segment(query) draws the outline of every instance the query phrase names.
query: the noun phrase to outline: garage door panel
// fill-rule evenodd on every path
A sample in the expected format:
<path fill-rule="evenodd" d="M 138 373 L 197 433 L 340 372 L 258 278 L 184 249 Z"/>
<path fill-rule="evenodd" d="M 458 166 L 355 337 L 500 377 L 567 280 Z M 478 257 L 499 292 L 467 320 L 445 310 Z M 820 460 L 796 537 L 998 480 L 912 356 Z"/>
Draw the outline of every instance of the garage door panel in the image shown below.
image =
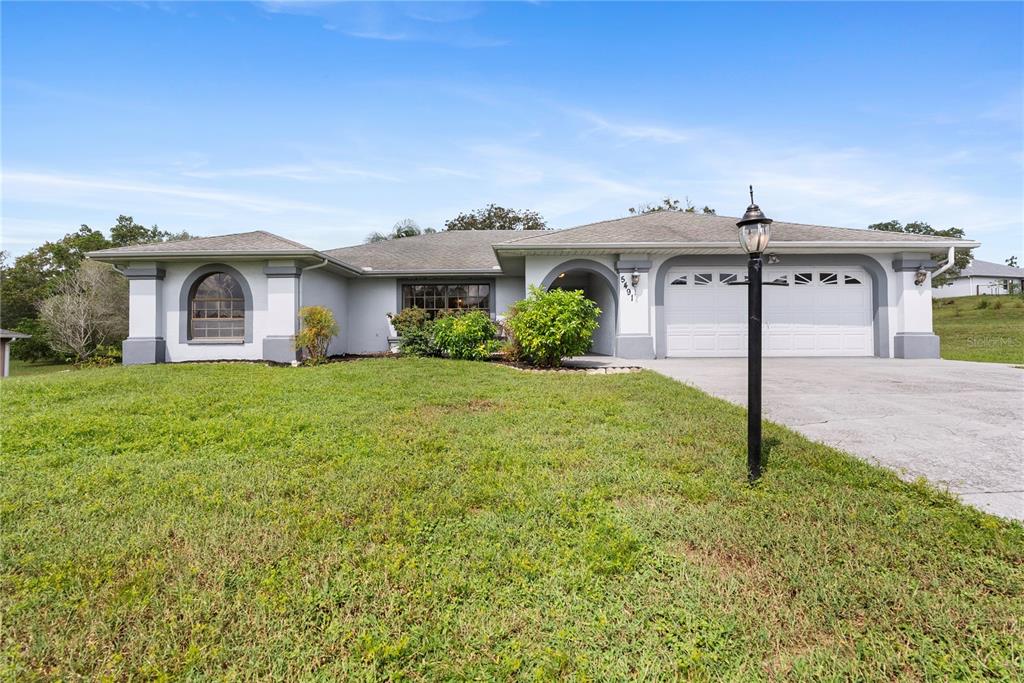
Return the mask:
<path fill-rule="evenodd" d="M 873 355 L 873 343 L 870 281 L 864 271 L 844 269 L 788 269 L 768 268 L 764 276 L 765 282 L 785 282 L 786 287 L 766 286 L 763 291 L 763 347 L 765 355 L 794 356 L 823 355 Z M 670 271 L 667 282 L 680 282 L 686 285 L 667 285 L 665 307 L 668 356 L 746 356 L 746 327 L 747 287 L 727 284 L 746 280 L 745 273 L 736 269 L 680 268 Z"/>

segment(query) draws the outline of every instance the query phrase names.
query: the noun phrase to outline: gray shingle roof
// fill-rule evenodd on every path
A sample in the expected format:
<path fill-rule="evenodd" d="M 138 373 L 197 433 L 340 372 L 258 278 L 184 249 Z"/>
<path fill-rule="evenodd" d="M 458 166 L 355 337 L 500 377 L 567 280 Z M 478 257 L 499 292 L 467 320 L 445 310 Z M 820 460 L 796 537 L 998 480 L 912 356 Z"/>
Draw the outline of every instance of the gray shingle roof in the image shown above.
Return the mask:
<path fill-rule="evenodd" d="M 220 254 L 244 253 L 316 254 L 315 250 L 299 243 L 261 230 L 249 232 L 166 242 L 134 245 L 90 252 L 90 256 L 110 257 L 114 256 L 167 255 L 182 255 L 199 254 L 208 252 Z"/>
<path fill-rule="evenodd" d="M 738 244 L 736 218 L 724 216 L 664 211 L 599 222 L 563 230 L 545 231 L 541 234 L 525 235 L 509 243 L 510 247 L 517 248 L 568 245 L 625 244 L 632 243 L 654 244 L 697 243 L 721 243 Z M 939 242 L 948 241 L 952 244 L 959 241 L 952 239 L 863 229 L 843 228 L 775 221 L 772 226 L 772 242 Z"/>
<path fill-rule="evenodd" d="M 328 250 L 326 254 L 362 269 L 370 268 L 372 272 L 437 272 L 442 271 L 499 272 L 499 264 L 492 248 L 494 244 L 514 238 L 523 234 L 518 232 L 495 230 L 491 231 L 444 231 L 436 233 Z"/>
<path fill-rule="evenodd" d="M 1024 268 L 1014 267 L 1003 264 L 995 263 L 974 259 L 969 266 L 960 271 L 962 276 L 997 277 L 1020 278 L 1024 278 Z"/>

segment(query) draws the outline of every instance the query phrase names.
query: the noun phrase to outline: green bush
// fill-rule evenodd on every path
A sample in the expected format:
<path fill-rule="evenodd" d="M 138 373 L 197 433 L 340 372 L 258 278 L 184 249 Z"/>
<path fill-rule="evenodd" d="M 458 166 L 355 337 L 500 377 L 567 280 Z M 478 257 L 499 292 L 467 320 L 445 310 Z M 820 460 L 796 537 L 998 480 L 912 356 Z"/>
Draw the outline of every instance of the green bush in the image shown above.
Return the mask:
<path fill-rule="evenodd" d="M 299 315 L 301 323 L 301 328 L 295 339 L 295 348 L 303 352 L 305 363 L 316 365 L 326 360 L 328 348 L 332 338 L 338 334 L 338 326 L 331 310 L 322 306 L 308 306 L 300 309 Z"/>
<path fill-rule="evenodd" d="M 586 353 L 591 345 L 593 332 L 597 329 L 600 310 L 594 302 L 586 298 L 582 291 L 555 289 L 548 291 L 531 286 L 529 296 L 514 305 L 504 325 L 513 337 L 513 352 L 526 362 L 543 367 L 558 367 L 564 358 Z"/>
<path fill-rule="evenodd" d="M 435 321 L 433 325 L 433 344 L 443 354 L 451 358 L 467 360 L 480 360 L 485 358 L 492 352 L 496 351 L 500 346 L 496 339 L 497 327 L 486 312 L 477 310 L 468 312 L 445 315 Z"/>
<path fill-rule="evenodd" d="M 12 330 L 30 335 L 30 337 L 19 339 L 11 344 L 10 351 L 12 358 L 31 362 L 63 360 L 64 356 L 54 351 L 50 345 L 46 328 L 37 319 L 25 319 L 18 323 Z"/>
<path fill-rule="evenodd" d="M 414 307 L 409 307 L 389 317 L 399 337 L 398 341 L 399 351 L 402 355 L 425 357 L 438 355 L 438 352 L 434 344 L 433 333 L 433 323 L 424 310 Z"/>
<path fill-rule="evenodd" d="M 978 302 L 976 306 L 977 309 L 987 309 L 990 304 L 989 300 L 986 298 L 981 298 Z"/>
<path fill-rule="evenodd" d="M 111 367 L 121 364 L 122 360 L 122 353 L 121 348 L 117 345 L 99 345 L 91 355 L 86 360 L 76 363 L 75 367 L 80 369 L 91 368 L 102 368 Z"/>

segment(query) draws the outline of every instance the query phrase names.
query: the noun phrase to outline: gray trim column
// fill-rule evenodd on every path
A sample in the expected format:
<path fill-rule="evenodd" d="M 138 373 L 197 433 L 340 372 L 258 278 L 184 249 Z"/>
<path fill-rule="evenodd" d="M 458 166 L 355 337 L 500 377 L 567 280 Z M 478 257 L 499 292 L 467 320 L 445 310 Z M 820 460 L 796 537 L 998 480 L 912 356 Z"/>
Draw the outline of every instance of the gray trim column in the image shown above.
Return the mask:
<path fill-rule="evenodd" d="M 894 337 L 894 357 L 905 359 L 934 359 L 940 357 L 940 340 L 937 335 L 928 333 L 897 333 Z"/>
<path fill-rule="evenodd" d="M 152 337 L 150 338 L 127 338 L 122 343 L 122 365 L 152 364 L 166 362 L 166 343 L 163 338 Z"/>
<path fill-rule="evenodd" d="M 163 280 L 165 276 L 165 269 L 155 266 L 129 266 L 120 271 L 128 280 Z"/>
<path fill-rule="evenodd" d="M 921 269 L 928 271 L 936 270 L 937 262 L 930 258 L 910 257 L 900 256 L 895 257 L 892 263 L 893 269 L 897 272 L 917 271 Z"/>

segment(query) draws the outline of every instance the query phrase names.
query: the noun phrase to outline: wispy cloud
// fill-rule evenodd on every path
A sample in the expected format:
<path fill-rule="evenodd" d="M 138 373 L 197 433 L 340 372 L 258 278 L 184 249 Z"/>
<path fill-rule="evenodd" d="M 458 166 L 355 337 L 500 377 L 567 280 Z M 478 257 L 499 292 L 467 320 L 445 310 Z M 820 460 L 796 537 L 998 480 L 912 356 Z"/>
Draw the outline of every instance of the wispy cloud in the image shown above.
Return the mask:
<path fill-rule="evenodd" d="M 593 125 L 583 133 L 587 134 L 601 132 L 630 141 L 645 141 L 666 144 L 680 144 L 690 142 L 697 136 L 698 132 L 694 130 L 682 129 L 643 123 L 629 123 L 613 122 L 593 112 L 577 110 L 566 110 Z"/>
<path fill-rule="evenodd" d="M 218 204 L 260 213 L 272 213 L 285 211 L 330 212 L 330 208 L 299 201 L 179 185 L 136 181 L 117 178 L 87 178 L 56 173 L 5 171 L 2 178 L 5 202 L 24 201 L 77 202 L 83 197 L 100 193 L 112 193 L 121 197 L 129 195 L 172 198 Z"/>
<path fill-rule="evenodd" d="M 420 42 L 444 44 L 462 48 L 479 48 L 498 47 L 508 44 L 507 40 L 487 35 L 477 30 L 472 20 L 482 14 L 485 8 L 482 3 L 405 3 L 401 2 L 361 3 L 295 2 L 268 1 L 261 4 L 267 12 L 277 14 L 296 14 L 318 18 L 323 29 L 355 38 L 391 42 Z"/>
<path fill-rule="evenodd" d="M 347 177 L 394 182 L 398 182 L 399 178 L 384 173 L 329 163 L 312 163 L 308 164 L 289 164 L 226 169 L 210 169 L 202 168 L 183 171 L 182 176 L 205 179 L 234 178 L 271 178 L 309 182 L 326 182 L 342 177 Z"/>

